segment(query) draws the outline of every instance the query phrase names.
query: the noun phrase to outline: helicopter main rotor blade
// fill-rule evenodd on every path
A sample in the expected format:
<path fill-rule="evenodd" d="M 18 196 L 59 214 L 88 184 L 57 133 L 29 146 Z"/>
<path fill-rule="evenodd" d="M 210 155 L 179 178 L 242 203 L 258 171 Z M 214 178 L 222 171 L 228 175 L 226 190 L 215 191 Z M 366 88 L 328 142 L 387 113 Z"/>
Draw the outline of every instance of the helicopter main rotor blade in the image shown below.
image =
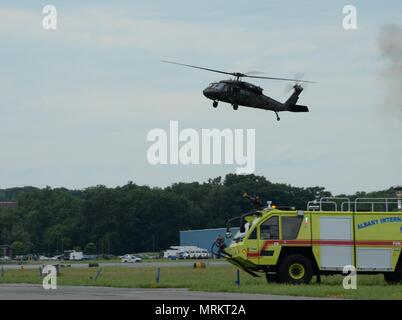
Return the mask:
<path fill-rule="evenodd" d="M 247 76 L 248 75 L 253 75 L 266 74 L 265 72 L 255 71 L 250 71 L 243 73 Z"/>
<path fill-rule="evenodd" d="M 184 64 L 170 61 L 162 60 L 161 61 L 161 62 L 173 64 L 189 67 L 204 70 L 219 73 L 224 74 L 237 76 L 235 75 L 237 74 L 228 72 L 218 70 L 201 67 L 192 65 Z"/>
<path fill-rule="evenodd" d="M 244 77 L 252 78 L 263 79 L 273 80 L 286 81 L 291 81 L 307 83 L 316 83 L 316 82 L 304 80 L 294 79 L 283 78 L 269 77 L 254 76 L 244 75 Z"/>
<path fill-rule="evenodd" d="M 191 65 L 176 62 L 164 60 L 161 60 L 161 62 L 166 63 L 172 64 L 189 67 L 199 69 L 213 72 L 230 75 L 234 76 L 238 79 L 244 77 L 262 79 L 274 80 L 287 81 L 292 81 L 308 83 L 315 83 L 315 82 L 303 80 L 291 79 L 286 78 L 266 77 L 248 75 L 244 73 L 236 72 L 227 72 L 219 70 L 207 68 Z M 251 73 L 255 73 L 255 71 L 251 71 Z"/>

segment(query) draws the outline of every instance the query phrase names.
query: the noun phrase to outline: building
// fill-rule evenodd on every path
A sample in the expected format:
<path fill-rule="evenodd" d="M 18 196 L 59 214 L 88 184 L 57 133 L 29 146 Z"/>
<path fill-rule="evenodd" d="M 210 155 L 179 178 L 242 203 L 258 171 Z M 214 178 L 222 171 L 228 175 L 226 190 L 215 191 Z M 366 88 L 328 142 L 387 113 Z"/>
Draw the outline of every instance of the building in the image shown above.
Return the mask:
<path fill-rule="evenodd" d="M 229 245 L 232 239 L 226 239 L 225 235 L 226 233 L 226 228 L 217 228 L 215 229 L 208 229 L 194 230 L 180 231 L 180 246 L 196 246 L 200 248 L 207 249 L 210 254 L 211 250 L 213 244 L 217 237 L 221 236 L 225 238 L 225 245 Z M 239 230 L 239 228 L 232 227 L 231 231 L 234 236 Z"/>
<path fill-rule="evenodd" d="M 12 201 L 9 201 L 5 202 L 0 202 L 0 208 L 17 208 L 18 204 L 17 206 L 17 202 Z"/>
<path fill-rule="evenodd" d="M 12 251 L 10 246 L 8 245 L 0 245 L 0 256 L 7 256 L 11 257 L 12 255 Z"/>

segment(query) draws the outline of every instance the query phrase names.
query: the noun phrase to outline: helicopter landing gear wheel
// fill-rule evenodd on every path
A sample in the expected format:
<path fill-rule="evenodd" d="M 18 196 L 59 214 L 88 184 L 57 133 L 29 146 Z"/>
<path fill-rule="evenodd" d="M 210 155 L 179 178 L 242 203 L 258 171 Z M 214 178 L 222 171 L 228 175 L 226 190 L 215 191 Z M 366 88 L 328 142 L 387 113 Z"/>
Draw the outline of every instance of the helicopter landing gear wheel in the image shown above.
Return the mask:
<path fill-rule="evenodd" d="M 277 121 L 280 121 L 280 118 L 277 112 L 275 112 L 277 119 Z"/>
<path fill-rule="evenodd" d="M 218 107 L 218 102 L 216 101 L 213 102 L 213 107 L 216 108 Z"/>
<path fill-rule="evenodd" d="M 238 105 L 234 104 L 233 107 L 234 110 L 238 110 Z"/>

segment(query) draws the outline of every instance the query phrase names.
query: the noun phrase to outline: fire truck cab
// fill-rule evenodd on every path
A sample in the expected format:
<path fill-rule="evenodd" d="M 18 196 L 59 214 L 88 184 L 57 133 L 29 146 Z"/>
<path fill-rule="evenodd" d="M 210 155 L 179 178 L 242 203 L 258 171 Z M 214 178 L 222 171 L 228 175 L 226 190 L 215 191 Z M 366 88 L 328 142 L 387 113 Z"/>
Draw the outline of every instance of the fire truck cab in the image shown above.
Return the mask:
<path fill-rule="evenodd" d="M 281 282 L 297 284 L 304 283 L 309 283 L 315 274 L 319 280 L 321 275 L 341 274 L 346 266 L 354 266 L 357 273 L 384 274 L 386 282 L 402 282 L 402 261 L 401 257 L 402 237 L 402 212 L 397 209 L 398 199 L 357 199 L 352 202 L 345 198 L 323 198 L 308 203 L 307 210 L 296 210 L 296 208 L 268 206 L 246 214 L 240 217 L 240 230 L 234 237 L 230 232 L 230 220 L 228 224 L 227 237 L 233 237 L 231 245 L 223 250 L 224 257 L 231 263 L 254 276 L 259 276 L 258 272 L 265 274 L 269 282 Z"/>

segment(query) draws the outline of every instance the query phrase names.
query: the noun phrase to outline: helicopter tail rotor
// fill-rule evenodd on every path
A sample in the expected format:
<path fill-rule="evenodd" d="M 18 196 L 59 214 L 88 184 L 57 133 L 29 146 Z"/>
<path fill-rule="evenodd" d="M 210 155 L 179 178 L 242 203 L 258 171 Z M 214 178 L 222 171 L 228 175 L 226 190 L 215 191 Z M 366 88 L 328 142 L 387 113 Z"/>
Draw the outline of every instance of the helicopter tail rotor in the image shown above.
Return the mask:
<path fill-rule="evenodd" d="M 294 79 L 295 79 L 293 83 L 294 84 L 288 83 L 285 87 L 285 93 L 287 94 L 293 90 L 294 89 L 299 88 L 306 89 L 308 85 L 309 81 L 306 82 L 302 80 L 304 77 L 304 73 L 300 72 L 299 72 L 295 74 Z M 302 85 L 303 82 L 303 87 Z"/>

